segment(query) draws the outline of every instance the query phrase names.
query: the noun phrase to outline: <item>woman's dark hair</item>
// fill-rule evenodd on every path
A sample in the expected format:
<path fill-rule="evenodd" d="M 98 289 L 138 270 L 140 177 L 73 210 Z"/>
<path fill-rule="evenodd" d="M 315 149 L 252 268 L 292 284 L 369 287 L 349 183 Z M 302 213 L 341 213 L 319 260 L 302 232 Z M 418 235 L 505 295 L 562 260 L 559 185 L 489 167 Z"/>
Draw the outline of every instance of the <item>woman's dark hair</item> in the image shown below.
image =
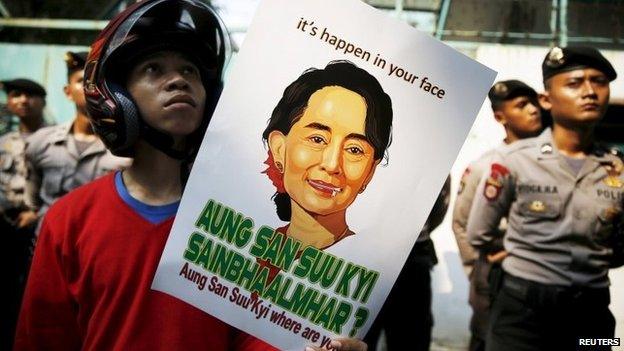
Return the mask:
<path fill-rule="evenodd" d="M 391 142 L 391 135 L 393 112 L 390 98 L 383 90 L 377 79 L 363 69 L 359 68 L 348 60 L 330 61 L 324 69 L 309 68 L 296 80 L 285 89 L 282 97 L 273 111 L 267 127 L 262 134 L 263 140 L 267 143 L 269 134 L 273 131 L 277 130 L 287 135 L 292 127 L 302 116 L 313 93 L 327 86 L 339 86 L 354 92 L 363 97 L 366 103 L 365 136 L 374 149 L 374 159 L 379 160 L 387 157 L 387 149 Z M 290 206 L 290 198 L 288 194 L 276 192 L 273 198 L 276 204 L 279 218 L 286 221 L 290 220 L 291 211 Z"/>

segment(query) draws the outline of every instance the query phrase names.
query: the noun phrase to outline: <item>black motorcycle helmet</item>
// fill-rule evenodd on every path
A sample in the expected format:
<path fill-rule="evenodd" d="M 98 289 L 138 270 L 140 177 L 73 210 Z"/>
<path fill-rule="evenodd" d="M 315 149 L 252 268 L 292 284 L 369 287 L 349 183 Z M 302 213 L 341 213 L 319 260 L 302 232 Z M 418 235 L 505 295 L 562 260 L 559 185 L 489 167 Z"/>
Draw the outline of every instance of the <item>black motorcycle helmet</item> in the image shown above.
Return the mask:
<path fill-rule="evenodd" d="M 94 130 L 113 154 L 128 157 L 133 156 L 134 146 L 139 137 L 171 157 L 188 162 L 196 154 L 223 87 L 223 71 L 231 52 L 229 35 L 223 23 L 212 8 L 198 0 L 146 0 L 134 4 L 115 17 L 99 35 L 93 44 L 85 68 L 85 93 L 88 113 Z M 196 64 L 200 72 L 207 96 L 204 117 L 200 126 L 191 136 L 186 150 L 176 150 L 172 148 L 173 138 L 169 135 L 155 129 L 144 122 L 137 107 L 125 87 L 125 78 L 136 61 L 147 54 L 163 50 L 168 50 L 181 52 Z"/>

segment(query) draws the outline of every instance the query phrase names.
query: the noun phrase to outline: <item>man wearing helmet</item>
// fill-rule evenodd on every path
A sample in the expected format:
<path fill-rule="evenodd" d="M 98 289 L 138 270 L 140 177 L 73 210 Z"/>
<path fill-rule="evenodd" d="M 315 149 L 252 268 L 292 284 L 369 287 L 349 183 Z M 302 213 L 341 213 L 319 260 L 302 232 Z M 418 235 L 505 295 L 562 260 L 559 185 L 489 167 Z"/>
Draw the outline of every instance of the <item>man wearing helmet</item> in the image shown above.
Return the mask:
<path fill-rule="evenodd" d="M 229 49 L 228 33 L 213 10 L 196 0 L 147 0 L 131 6 L 111 21 L 93 44 L 85 70 L 85 89 L 88 110 L 94 129 L 112 152 L 119 156 L 134 156 L 134 162 L 130 168 L 101 178 L 68 194 L 52 206 L 44 218 L 19 320 L 15 346 L 16 350 L 65 350 L 69 349 L 112 350 L 148 349 L 153 350 L 198 349 L 223 350 L 274 350 L 274 348 L 169 295 L 149 289 L 175 216 L 188 171 L 221 91 L 222 75 Z M 351 339 L 334 340 L 336 350 L 366 350 L 364 343 Z"/>

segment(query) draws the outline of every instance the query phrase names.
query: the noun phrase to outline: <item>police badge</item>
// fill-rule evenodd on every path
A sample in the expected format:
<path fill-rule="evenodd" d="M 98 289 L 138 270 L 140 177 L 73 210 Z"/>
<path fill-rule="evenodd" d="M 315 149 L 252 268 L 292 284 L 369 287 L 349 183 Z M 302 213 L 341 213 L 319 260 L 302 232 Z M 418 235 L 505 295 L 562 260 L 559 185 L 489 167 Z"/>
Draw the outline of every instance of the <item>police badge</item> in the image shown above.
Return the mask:
<path fill-rule="evenodd" d="M 491 165 L 491 171 L 490 175 L 486 181 L 485 187 L 483 191 L 484 197 L 489 201 L 495 201 L 498 197 L 502 191 L 504 178 L 510 173 L 508 169 L 500 164 L 495 163 Z"/>
<path fill-rule="evenodd" d="M 530 202 L 529 209 L 530 211 L 538 213 L 545 212 L 546 210 L 546 206 L 544 202 L 537 200 Z"/>
<path fill-rule="evenodd" d="M 621 160 L 617 159 L 617 160 L 610 162 L 605 165 L 606 170 L 608 175 L 603 181 L 609 187 L 618 189 L 623 187 L 624 184 L 620 178 L 620 176 L 624 168 L 624 164 Z"/>
<path fill-rule="evenodd" d="M 494 94 L 498 96 L 503 97 L 507 94 L 508 90 L 509 90 L 507 86 L 504 82 L 499 82 L 495 84 L 493 88 Z"/>
<path fill-rule="evenodd" d="M 545 62 L 546 65 L 553 68 L 559 67 L 565 63 L 565 59 L 563 50 L 559 47 L 553 47 L 548 54 L 547 58 Z"/>

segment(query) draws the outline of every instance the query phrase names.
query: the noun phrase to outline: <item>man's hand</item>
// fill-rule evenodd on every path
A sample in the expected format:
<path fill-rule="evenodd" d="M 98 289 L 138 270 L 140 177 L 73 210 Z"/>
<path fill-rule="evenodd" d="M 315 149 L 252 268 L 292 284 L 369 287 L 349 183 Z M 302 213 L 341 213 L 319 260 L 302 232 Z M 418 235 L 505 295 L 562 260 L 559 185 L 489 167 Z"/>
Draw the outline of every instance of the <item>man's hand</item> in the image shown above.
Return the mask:
<path fill-rule="evenodd" d="M 27 211 L 23 211 L 17 216 L 16 221 L 16 226 L 20 229 L 28 226 L 34 223 L 38 220 L 37 214 L 34 211 L 30 210 L 25 210 Z"/>
<path fill-rule="evenodd" d="M 508 252 L 506 250 L 502 250 L 492 254 L 488 254 L 486 258 L 487 258 L 488 263 L 498 263 L 502 262 L 504 258 L 508 256 Z"/>
<path fill-rule="evenodd" d="M 368 347 L 364 342 L 358 339 L 350 338 L 338 338 L 340 339 L 335 339 L 330 342 L 330 346 L 332 350 L 341 351 L 367 351 Z M 304 351 L 317 351 L 328 350 L 323 348 L 312 346 L 308 346 Z"/>

